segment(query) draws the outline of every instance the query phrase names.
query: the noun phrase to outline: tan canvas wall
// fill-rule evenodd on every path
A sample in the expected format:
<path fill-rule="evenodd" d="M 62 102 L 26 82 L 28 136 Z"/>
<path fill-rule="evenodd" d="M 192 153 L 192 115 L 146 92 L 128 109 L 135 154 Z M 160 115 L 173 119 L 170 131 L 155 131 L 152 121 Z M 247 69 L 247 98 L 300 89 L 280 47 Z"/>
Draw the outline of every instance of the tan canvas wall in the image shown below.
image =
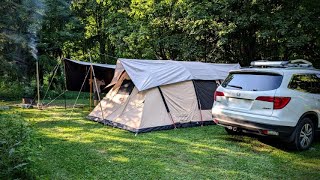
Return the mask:
<path fill-rule="evenodd" d="M 138 129 L 163 126 L 172 125 L 172 121 L 166 110 L 165 106 L 158 88 L 154 88 L 144 91 L 139 92 L 136 87 L 133 90 L 130 95 L 117 94 L 119 88 L 123 80 L 129 78 L 125 73 L 113 88 L 101 102 L 104 115 L 104 118 L 113 122 L 121 124 L 131 128 Z M 200 122 L 201 120 L 194 88 L 192 81 L 178 83 L 164 86 L 161 86 L 162 92 L 170 110 L 172 116 L 175 123 L 179 123 Z M 211 110 L 202 110 L 201 112 L 203 121 L 212 120 Z M 89 114 L 92 116 L 102 118 L 101 114 L 100 105 L 99 105 Z"/>
<path fill-rule="evenodd" d="M 171 113 L 175 122 L 185 123 L 195 121 L 199 121 L 200 119 L 200 113 L 198 109 L 197 100 L 194 88 L 192 81 L 185 81 L 187 82 L 183 82 L 165 86 L 161 86 L 161 89 L 168 105 Z"/>
<path fill-rule="evenodd" d="M 211 108 L 210 110 L 201 110 L 202 118 L 203 121 L 213 121 L 212 112 Z"/>
<path fill-rule="evenodd" d="M 140 128 L 145 128 L 161 126 L 169 125 L 173 124 L 169 117 L 162 99 L 158 89 L 156 88 L 151 88 L 153 89 L 146 90 L 145 100 L 144 105 L 143 114 L 142 116 Z"/>
<path fill-rule="evenodd" d="M 123 66 L 118 60 L 116 66 L 116 67 L 113 78 L 110 83 L 107 87 L 111 86 L 115 84 L 117 84 L 117 83 L 121 77 L 122 73 L 123 75 L 124 70 Z"/>
<path fill-rule="evenodd" d="M 121 112 L 115 113 L 112 114 L 107 117 L 108 120 L 112 120 L 114 122 L 122 124 L 132 128 L 139 129 L 141 121 L 141 118 L 143 110 L 145 97 L 145 92 L 138 92 L 137 88 L 135 87 L 132 92 L 130 96 L 128 97 L 127 102 L 123 105 L 124 107 Z"/>
<path fill-rule="evenodd" d="M 110 116 L 117 117 L 123 110 L 125 107 L 124 105 L 127 101 L 127 99 L 129 96 L 130 95 L 118 94 L 117 93 L 124 79 L 129 79 L 128 75 L 125 73 L 123 73 L 119 80 L 109 92 L 100 102 L 89 115 L 90 116 L 97 117 L 103 120 L 101 110 L 102 109 L 104 119 L 110 118 L 108 117 Z"/>
<path fill-rule="evenodd" d="M 194 87 L 192 81 L 188 81 L 160 87 L 170 110 L 172 116 L 175 123 L 184 123 L 200 121 L 200 112 L 197 105 L 197 99 L 195 93 Z M 159 91 L 158 88 L 153 88 L 148 90 L 147 90 L 143 112 L 142 120 L 140 128 L 156 127 L 159 126 L 171 125 L 172 121 L 169 116 L 167 112 Z M 207 110 L 202 110 L 201 113 L 204 121 L 212 119 L 211 111 Z"/>

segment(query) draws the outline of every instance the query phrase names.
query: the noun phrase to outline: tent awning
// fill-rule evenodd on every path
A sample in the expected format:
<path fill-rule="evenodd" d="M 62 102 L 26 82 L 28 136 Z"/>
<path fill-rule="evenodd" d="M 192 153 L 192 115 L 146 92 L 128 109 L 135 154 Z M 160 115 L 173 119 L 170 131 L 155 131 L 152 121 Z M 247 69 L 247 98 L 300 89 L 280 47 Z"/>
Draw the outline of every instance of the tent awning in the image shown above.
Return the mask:
<path fill-rule="evenodd" d="M 108 85 L 111 81 L 113 77 L 115 68 L 116 66 L 114 65 L 85 62 L 68 59 L 64 59 L 65 71 L 66 82 L 67 90 L 72 91 L 80 91 L 83 82 L 85 82 L 82 91 L 85 92 L 89 92 L 90 90 L 90 83 L 89 85 L 90 74 L 88 75 L 86 81 L 85 78 L 87 73 L 92 63 L 93 67 L 97 80 L 103 80 L 105 83 L 105 85 Z M 101 88 L 103 92 L 103 87 L 101 87 Z"/>
<path fill-rule="evenodd" d="M 155 87 L 190 80 L 222 80 L 226 78 L 230 70 L 235 70 L 240 68 L 240 64 L 218 64 L 212 63 L 192 62 L 184 61 L 162 60 L 148 60 L 126 59 L 118 59 L 114 77 L 111 83 L 111 85 L 115 83 L 118 79 L 123 71 L 126 71 L 133 82 L 139 91 L 141 91 Z"/>

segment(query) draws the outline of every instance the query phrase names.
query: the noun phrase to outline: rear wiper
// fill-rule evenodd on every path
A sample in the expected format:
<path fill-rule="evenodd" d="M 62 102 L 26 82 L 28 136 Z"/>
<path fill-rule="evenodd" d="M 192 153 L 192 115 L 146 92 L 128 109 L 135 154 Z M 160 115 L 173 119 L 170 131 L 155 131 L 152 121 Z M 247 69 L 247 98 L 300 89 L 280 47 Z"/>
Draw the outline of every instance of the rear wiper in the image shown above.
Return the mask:
<path fill-rule="evenodd" d="M 240 89 L 244 89 L 240 86 L 232 85 L 227 85 L 227 86 Z"/>

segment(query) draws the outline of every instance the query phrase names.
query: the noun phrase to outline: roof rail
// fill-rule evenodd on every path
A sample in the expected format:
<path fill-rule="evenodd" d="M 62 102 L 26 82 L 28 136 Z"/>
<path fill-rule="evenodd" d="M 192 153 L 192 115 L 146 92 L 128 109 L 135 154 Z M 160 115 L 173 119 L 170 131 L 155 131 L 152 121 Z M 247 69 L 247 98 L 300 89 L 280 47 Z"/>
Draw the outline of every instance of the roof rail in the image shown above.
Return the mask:
<path fill-rule="evenodd" d="M 313 64 L 310 62 L 306 60 L 302 59 L 297 59 L 295 60 L 290 60 L 288 66 L 293 67 L 313 67 Z"/>
<path fill-rule="evenodd" d="M 263 60 L 259 60 L 257 61 L 252 61 L 250 65 L 253 67 L 284 67 L 290 62 L 286 61 L 273 61 Z"/>
<path fill-rule="evenodd" d="M 295 59 L 297 60 L 283 61 L 270 61 L 264 60 L 252 61 L 250 65 L 252 65 L 249 67 L 276 67 L 280 68 L 295 67 L 313 67 L 312 63 L 306 60 L 300 59 Z"/>

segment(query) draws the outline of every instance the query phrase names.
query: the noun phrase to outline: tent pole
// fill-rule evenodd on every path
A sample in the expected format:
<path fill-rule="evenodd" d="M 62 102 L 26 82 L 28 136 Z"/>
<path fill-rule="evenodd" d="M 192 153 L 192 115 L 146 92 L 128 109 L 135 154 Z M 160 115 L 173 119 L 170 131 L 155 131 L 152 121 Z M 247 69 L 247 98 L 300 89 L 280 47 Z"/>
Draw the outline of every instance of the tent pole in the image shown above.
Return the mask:
<path fill-rule="evenodd" d="M 69 118 L 71 117 L 71 113 L 72 113 L 76 105 L 78 99 L 81 93 L 86 80 L 87 80 L 88 74 L 89 74 L 89 70 L 88 70 L 83 82 L 77 97 L 71 111 Z"/>
<path fill-rule="evenodd" d="M 198 99 L 198 103 L 200 104 L 199 113 L 200 111 L 200 119 L 202 124 L 200 125 L 203 126 L 203 119 L 201 109 L 201 105 Z"/>
<path fill-rule="evenodd" d="M 60 94 L 48 103 L 45 105 L 44 106 L 44 107 L 48 107 L 49 105 L 50 104 L 56 100 L 58 98 L 63 95 L 68 91 L 66 90 Z M 65 104 L 65 106 L 66 106 L 66 105 Z"/>
<path fill-rule="evenodd" d="M 40 109 L 40 84 L 39 80 L 40 82 L 39 77 L 39 63 L 37 59 L 36 62 L 36 71 L 37 85 L 37 93 L 38 99 L 37 108 Z"/>
<path fill-rule="evenodd" d="M 198 98 L 198 93 L 193 79 L 192 81 L 195 91 L 197 101 L 198 109 L 200 114 L 201 126 L 203 126 L 203 119 L 201 109 L 201 104 L 199 99 Z"/>
<path fill-rule="evenodd" d="M 102 118 L 103 119 L 104 119 L 104 115 L 101 103 L 100 101 L 101 101 L 99 89 L 98 88 L 96 79 L 95 74 L 92 63 L 91 58 L 90 51 L 89 54 L 90 60 L 92 73 L 94 80 L 95 88 L 97 93 L 100 107 Z"/>
<path fill-rule="evenodd" d="M 43 98 L 42 101 L 44 101 L 49 90 L 49 88 L 50 88 L 54 78 L 60 66 L 60 65 L 59 61 L 58 63 L 54 68 L 52 72 L 53 73 L 50 79 L 50 81 L 48 85 L 47 89 Z"/>
<path fill-rule="evenodd" d="M 90 66 L 90 99 L 89 97 L 90 104 L 89 102 L 90 106 L 89 110 L 91 113 L 92 107 L 92 87 L 93 89 L 92 85 L 93 81 L 92 80 L 92 66 Z"/>
<path fill-rule="evenodd" d="M 101 103 L 100 93 L 98 88 L 96 79 L 93 67 L 92 68 L 92 64 L 91 65 L 93 72 L 92 70 L 93 73 L 94 83 L 95 81 L 94 85 L 95 83 L 95 87 L 98 97 L 99 103 L 102 116 L 103 120 L 104 119 L 104 115 Z"/>
<path fill-rule="evenodd" d="M 66 67 L 65 60 L 63 57 L 64 71 L 64 79 L 65 91 L 67 91 L 66 75 Z M 66 102 L 66 95 L 64 94 L 65 109 L 65 111 L 67 107 Z M 63 58 L 59 59 L 62 60 L 62 59 Z"/>
<path fill-rule="evenodd" d="M 173 124 L 175 130 L 177 128 L 175 123 L 171 114 L 168 106 L 166 102 L 162 91 L 160 87 L 158 85 L 157 87 L 160 93 L 161 97 L 163 101 L 168 114 Z"/>

